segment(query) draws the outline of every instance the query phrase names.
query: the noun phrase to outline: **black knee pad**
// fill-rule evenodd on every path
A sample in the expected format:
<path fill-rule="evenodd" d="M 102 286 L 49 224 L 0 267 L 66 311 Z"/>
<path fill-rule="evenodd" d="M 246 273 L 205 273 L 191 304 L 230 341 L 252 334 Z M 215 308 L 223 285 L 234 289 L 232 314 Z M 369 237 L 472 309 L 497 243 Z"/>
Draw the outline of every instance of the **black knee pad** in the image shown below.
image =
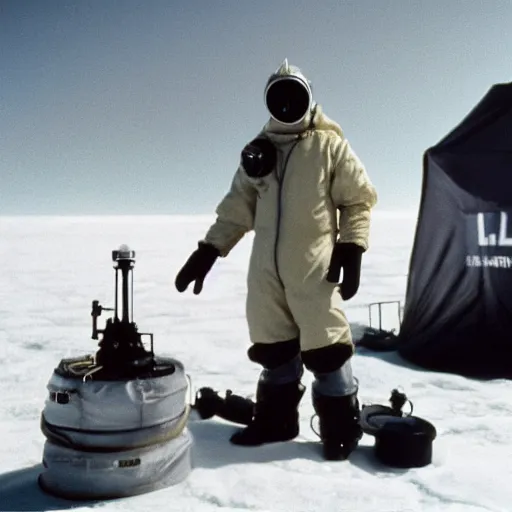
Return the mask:
<path fill-rule="evenodd" d="M 310 371 L 314 373 L 325 373 L 334 371 L 342 367 L 352 356 L 354 352 L 354 346 L 343 343 L 337 343 L 317 349 L 303 351 L 301 355 L 305 367 Z"/>
<path fill-rule="evenodd" d="M 261 365 L 267 369 L 274 369 L 286 363 L 295 357 L 300 354 L 300 347 L 299 338 L 290 340 L 271 343 L 255 343 L 248 349 L 247 353 L 250 360 Z"/>

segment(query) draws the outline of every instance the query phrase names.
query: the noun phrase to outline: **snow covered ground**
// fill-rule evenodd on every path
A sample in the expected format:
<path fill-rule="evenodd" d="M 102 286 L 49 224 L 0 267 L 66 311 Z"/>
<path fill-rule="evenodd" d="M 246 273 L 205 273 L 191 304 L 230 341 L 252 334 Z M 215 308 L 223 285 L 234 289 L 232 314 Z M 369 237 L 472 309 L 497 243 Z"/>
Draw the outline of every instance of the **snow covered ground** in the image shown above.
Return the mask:
<path fill-rule="evenodd" d="M 174 487 L 133 498 L 93 504 L 75 503 L 46 496 L 36 484 L 45 439 L 38 428 L 48 380 L 59 359 L 96 351 L 91 335 L 91 300 L 98 299 L 104 306 L 113 305 L 113 275 L 110 252 L 125 242 L 138 252 L 135 273 L 135 318 L 141 330 L 155 333 L 155 352 L 182 359 L 195 387 L 212 386 L 221 391 L 229 388 L 242 395 L 253 394 L 259 368 L 245 358 L 248 340 L 244 317 L 245 279 L 251 238 L 244 239 L 228 259 L 219 261 L 207 280 L 202 295 L 180 294 L 173 287 L 174 276 L 208 225 L 210 218 L 149 217 L 127 218 L 0 218 L 0 427 L 0 511 L 81 510 L 204 512 L 208 511 L 351 512 L 510 512 L 512 508 L 512 381 L 481 382 L 456 376 L 430 373 L 399 364 L 396 355 L 359 352 L 354 359 L 354 369 L 361 386 L 360 397 L 363 403 L 386 403 L 393 388 L 401 385 L 415 406 L 414 413 L 433 422 L 439 432 L 434 444 L 434 462 L 428 467 L 404 471 L 394 470 L 378 463 L 372 454 L 373 437 L 366 437 L 348 462 L 323 462 L 320 447 L 309 423 L 313 413 L 309 393 L 301 401 L 302 431 L 297 441 L 256 448 L 232 447 L 227 440 L 236 426 L 222 421 L 190 421 L 190 429 L 194 437 L 193 470 L 187 480 Z M 415 226 L 415 213 L 375 213 L 370 251 L 365 257 L 360 293 L 345 305 L 356 335 L 361 324 L 368 324 L 367 303 L 385 300 L 403 300 L 409 255 Z M 396 326 L 396 311 L 390 310 L 383 328 Z"/>

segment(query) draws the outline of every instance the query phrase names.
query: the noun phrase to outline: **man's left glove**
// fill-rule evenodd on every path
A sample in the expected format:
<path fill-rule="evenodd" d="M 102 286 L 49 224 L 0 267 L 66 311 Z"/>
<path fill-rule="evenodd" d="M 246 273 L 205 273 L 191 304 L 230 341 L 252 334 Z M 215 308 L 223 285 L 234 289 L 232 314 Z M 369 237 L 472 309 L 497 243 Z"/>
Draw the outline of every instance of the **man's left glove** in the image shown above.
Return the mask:
<path fill-rule="evenodd" d="M 211 269 L 220 254 L 219 250 L 210 244 L 199 242 L 198 247 L 191 255 L 176 277 L 175 282 L 176 289 L 180 292 L 185 291 L 190 283 L 195 281 L 193 291 L 197 295 L 202 291 L 204 279 Z"/>
<path fill-rule="evenodd" d="M 340 285 L 340 289 L 341 295 L 344 300 L 348 300 L 356 294 L 359 288 L 362 259 L 364 249 L 356 244 L 352 243 L 336 243 L 333 250 L 327 276 L 327 281 L 334 283 L 339 283 L 341 271 L 343 267 L 343 279 Z"/>

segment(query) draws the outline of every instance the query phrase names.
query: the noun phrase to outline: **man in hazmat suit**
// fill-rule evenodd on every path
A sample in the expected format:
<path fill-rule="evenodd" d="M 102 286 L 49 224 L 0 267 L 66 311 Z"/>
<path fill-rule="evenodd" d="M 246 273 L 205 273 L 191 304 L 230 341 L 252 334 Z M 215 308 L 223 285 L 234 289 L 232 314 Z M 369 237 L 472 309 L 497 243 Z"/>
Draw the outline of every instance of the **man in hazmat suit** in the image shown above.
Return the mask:
<path fill-rule="evenodd" d="M 305 368 L 313 373 L 312 398 L 314 409 L 318 417 L 324 457 L 329 460 L 346 458 L 356 447 L 362 435 L 359 420 L 358 382 L 352 374 L 351 361 L 354 349 L 350 328 L 340 303 L 353 297 L 359 288 L 362 255 L 368 248 L 370 214 L 377 201 L 377 195 L 364 167 L 350 146 L 340 126 L 325 115 L 320 105 L 313 100 L 311 85 L 299 68 L 292 66 L 286 60 L 267 80 L 263 99 L 271 117 L 258 135 L 242 150 L 240 162 L 229 190 L 216 209 L 217 218 L 177 276 L 175 286 L 181 293 L 194 281 L 194 294 L 201 293 L 204 279 L 219 256 L 225 258 L 247 232 L 255 231 L 247 281 L 248 289 L 246 311 L 251 344 L 247 354 L 250 360 L 263 366 L 257 385 L 253 422 L 231 436 L 231 443 L 250 446 L 293 439 L 299 434 L 299 404 L 305 390 L 301 380 Z"/>

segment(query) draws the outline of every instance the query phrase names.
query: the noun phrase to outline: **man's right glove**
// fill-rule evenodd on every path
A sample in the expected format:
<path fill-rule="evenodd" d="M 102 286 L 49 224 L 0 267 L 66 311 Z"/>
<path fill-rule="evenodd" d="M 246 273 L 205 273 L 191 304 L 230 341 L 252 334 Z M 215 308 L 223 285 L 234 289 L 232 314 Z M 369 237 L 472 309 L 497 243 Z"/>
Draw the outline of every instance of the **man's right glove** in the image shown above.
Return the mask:
<path fill-rule="evenodd" d="M 175 282 L 176 289 L 180 292 L 185 291 L 191 282 L 195 281 L 193 291 L 197 295 L 202 291 L 204 279 L 211 269 L 220 254 L 219 250 L 210 244 L 199 242 L 198 247 L 191 255 L 186 262 L 177 275 Z"/>
<path fill-rule="evenodd" d="M 360 282 L 360 276 L 362 260 L 363 248 L 353 243 L 338 243 L 335 244 L 333 251 L 327 276 L 327 281 L 334 283 L 339 283 L 341 271 L 343 267 L 343 279 L 340 285 L 340 292 L 343 300 L 348 300 L 356 294 L 359 288 Z"/>

